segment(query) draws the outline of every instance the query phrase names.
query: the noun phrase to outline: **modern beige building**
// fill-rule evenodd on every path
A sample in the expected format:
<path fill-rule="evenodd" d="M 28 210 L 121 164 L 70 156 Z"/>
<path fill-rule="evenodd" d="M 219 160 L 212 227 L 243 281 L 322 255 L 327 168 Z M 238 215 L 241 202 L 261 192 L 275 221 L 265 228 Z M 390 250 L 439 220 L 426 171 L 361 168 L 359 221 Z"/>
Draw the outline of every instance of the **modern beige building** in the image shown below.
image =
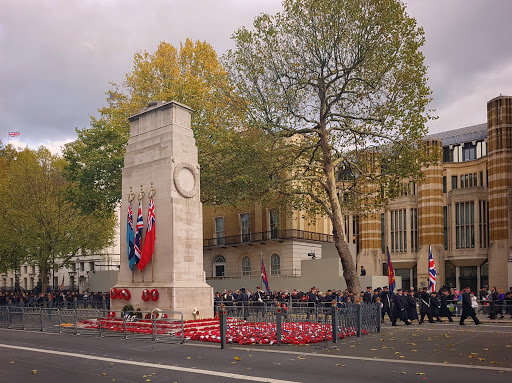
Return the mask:
<path fill-rule="evenodd" d="M 386 276 L 387 264 L 386 248 L 389 248 L 396 275 L 401 277 L 403 288 L 428 286 L 428 249 L 431 244 L 436 266 L 438 286 L 445 284 L 459 288 L 469 285 L 474 290 L 486 285 L 507 289 L 512 282 L 512 97 L 498 96 L 487 103 L 487 123 L 462 128 L 429 135 L 425 138 L 427 146 L 441 148 L 438 162 L 424 169 L 424 179 L 421 184 L 409 183 L 404 185 L 402 195 L 390 202 L 386 210 L 362 217 L 356 215 L 345 217 L 345 229 L 358 270 L 364 265 L 368 276 Z M 261 262 L 262 258 L 273 289 L 307 288 L 317 284 L 323 289 L 342 286 L 342 272 L 338 256 L 332 243 L 332 227 L 327 218 L 310 221 L 303 218 L 301 212 L 285 211 L 256 204 L 241 210 L 218 207 L 205 207 L 203 216 L 204 264 L 207 281 L 217 290 L 243 286 L 252 288 L 260 284 Z"/>

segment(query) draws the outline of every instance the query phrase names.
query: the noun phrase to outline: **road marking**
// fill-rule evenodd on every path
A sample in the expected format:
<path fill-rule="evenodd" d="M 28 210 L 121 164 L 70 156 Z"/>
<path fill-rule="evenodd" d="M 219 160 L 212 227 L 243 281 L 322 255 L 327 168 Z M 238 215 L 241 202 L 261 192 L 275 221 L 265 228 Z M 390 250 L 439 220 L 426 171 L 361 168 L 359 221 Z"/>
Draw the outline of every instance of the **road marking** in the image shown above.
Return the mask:
<path fill-rule="evenodd" d="M 115 363 L 145 367 L 169 370 L 198 374 L 216 376 L 220 377 L 236 379 L 244 381 L 266 382 L 273 383 L 299 383 L 295 381 L 282 380 L 264 377 L 260 377 L 216 371 L 200 369 L 150 363 L 125 360 L 81 354 L 43 349 L 3 344 L 0 344 L 0 347 L 19 350 L 64 356 Z"/>
<path fill-rule="evenodd" d="M 326 358 L 343 359 L 356 360 L 372 362 L 374 361 L 379 362 L 403 364 L 425 365 L 429 366 L 448 367 L 489 370 L 498 371 L 505 371 L 512 372 L 512 368 L 502 367 L 483 366 L 473 365 L 454 364 L 448 363 L 433 362 L 414 360 L 402 360 L 368 357 L 363 357 L 344 355 L 321 354 L 313 353 L 301 352 L 281 350 L 249 348 L 241 346 L 234 346 L 234 345 L 229 348 L 235 350 L 235 349 L 253 352 L 259 352 L 272 353 L 296 355 L 312 357 Z M 212 345 L 196 343 L 196 344 L 187 343 L 186 346 L 191 346 L 213 348 L 219 348 Z"/>

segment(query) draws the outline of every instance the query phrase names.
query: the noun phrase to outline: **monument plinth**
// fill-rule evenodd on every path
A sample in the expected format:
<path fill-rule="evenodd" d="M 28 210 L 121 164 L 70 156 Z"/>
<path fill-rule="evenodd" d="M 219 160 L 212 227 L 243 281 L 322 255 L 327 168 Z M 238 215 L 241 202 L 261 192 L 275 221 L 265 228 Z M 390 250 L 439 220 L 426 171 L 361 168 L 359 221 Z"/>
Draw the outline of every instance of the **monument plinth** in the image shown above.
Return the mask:
<path fill-rule="evenodd" d="M 121 260 L 117 289 L 128 289 L 131 295 L 130 299 L 111 299 L 111 307 L 113 311 L 120 311 L 124 305 L 129 304 L 144 311 L 150 311 L 158 307 L 161 311 L 171 310 L 184 312 L 184 319 L 195 319 L 199 316 L 203 318 L 213 317 L 213 288 L 206 283 L 203 268 L 202 208 L 200 198 L 200 190 L 198 153 L 191 127 L 191 117 L 192 109 L 178 102 L 152 102 L 139 113 L 129 118 L 130 124 L 130 136 L 126 150 L 122 175 Z M 156 221 L 155 228 L 156 237 L 154 253 L 151 261 L 141 273 L 136 266 L 130 271 L 127 252 L 128 246 L 126 239 L 127 231 L 126 220 L 130 196 L 135 196 L 132 205 L 134 227 L 137 220 L 138 199 L 142 197 L 144 228 L 145 234 L 149 198 L 148 194 L 153 189 Z M 158 291 L 158 300 L 143 300 L 142 295 L 145 289 Z"/>

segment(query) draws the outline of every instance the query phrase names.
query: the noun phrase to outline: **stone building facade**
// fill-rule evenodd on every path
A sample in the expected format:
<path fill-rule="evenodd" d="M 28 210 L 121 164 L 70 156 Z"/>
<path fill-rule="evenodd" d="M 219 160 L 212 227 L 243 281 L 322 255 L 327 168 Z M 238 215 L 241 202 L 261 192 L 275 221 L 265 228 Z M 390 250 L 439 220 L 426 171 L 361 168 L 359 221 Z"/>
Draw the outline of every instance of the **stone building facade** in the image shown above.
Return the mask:
<path fill-rule="evenodd" d="M 429 135 L 425 139 L 428 147 L 441 147 L 443 152 L 438 162 L 424 169 L 424 179 L 420 185 L 408 184 L 404 195 L 391 202 L 386 210 L 381 212 L 380 223 L 376 215 L 361 220 L 361 252 L 357 255 L 358 264 L 364 264 L 367 271 L 373 275 L 382 275 L 386 270 L 385 249 L 389 248 L 396 275 L 402 276 L 403 288 L 413 286 L 417 287 L 428 286 L 428 252 L 431 245 L 436 267 L 438 285 L 445 284 L 458 288 L 468 285 L 474 290 L 486 285 L 507 289 L 512 285 L 512 227 L 511 223 L 512 205 L 512 97 L 500 96 L 487 102 L 487 123 L 462 128 Z"/>
<path fill-rule="evenodd" d="M 486 285 L 507 289 L 512 283 L 512 97 L 498 96 L 487 103 L 487 123 L 447 131 L 426 136 L 427 150 L 437 149 L 440 154 L 437 162 L 424 169 L 424 177 L 421 183 L 404 183 L 402 195 L 389 203 L 386 210 L 365 216 L 352 215 L 345 217 L 345 228 L 351 251 L 359 269 L 364 266 L 368 276 L 382 276 L 387 274 L 387 262 L 386 247 L 389 249 L 396 275 L 401 277 L 403 288 L 427 286 L 429 246 L 431 246 L 436 266 L 438 286 L 445 284 L 458 288 L 468 285 L 474 290 Z M 342 271 L 335 270 L 339 259 L 332 242 L 332 226 L 328 219 L 307 220 L 298 212 L 284 212 L 274 207 L 255 204 L 242 210 L 205 206 L 203 216 L 204 266 L 208 282 L 217 290 L 239 286 L 254 287 L 260 284 L 261 263 L 262 259 L 275 288 L 308 288 L 316 284 L 326 289 L 334 286 L 336 280 L 342 279 Z M 319 262 L 313 264 L 313 252 L 316 260 L 323 259 L 327 268 L 322 270 Z"/>

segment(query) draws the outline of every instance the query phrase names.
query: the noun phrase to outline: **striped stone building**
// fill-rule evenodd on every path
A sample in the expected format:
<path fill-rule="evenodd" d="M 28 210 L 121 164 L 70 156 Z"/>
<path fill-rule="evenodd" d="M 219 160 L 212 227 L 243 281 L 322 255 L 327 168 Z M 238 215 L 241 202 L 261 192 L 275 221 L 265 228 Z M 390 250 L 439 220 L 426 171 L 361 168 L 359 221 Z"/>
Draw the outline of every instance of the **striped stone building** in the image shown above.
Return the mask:
<path fill-rule="evenodd" d="M 359 269 L 364 266 L 368 276 L 383 276 L 387 273 L 386 248 L 389 248 L 396 275 L 401 276 L 403 288 L 428 286 L 428 251 L 431 244 L 436 266 L 438 284 L 445 284 L 459 288 L 468 285 L 474 290 L 486 285 L 507 289 L 512 283 L 512 97 L 500 96 L 487 102 L 487 123 L 462 128 L 429 135 L 425 138 L 428 149 L 436 148 L 440 154 L 437 162 L 424 169 L 424 179 L 420 184 L 408 183 L 403 186 L 401 196 L 391 201 L 385 211 L 360 217 L 355 215 L 345 217 L 345 229 L 352 253 Z M 342 274 L 335 264 L 340 262 L 331 240 L 332 226 L 326 219 L 304 220 L 298 212 L 290 215 L 270 207 L 256 205 L 243 210 L 216 208 L 205 208 L 203 220 L 204 248 L 204 264 L 207 280 L 216 288 L 258 285 L 262 258 L 277 288 L 301 288 L 327 281 L 326 287 L 333 287 Z M 313 262 L 312 255 L 326 263 Z"/>
<path fill-rule="evenodd" d="M 404 288 L 428 286 L 428 251 L 431 244 L 436 266 L 438 283 L 460 288 L 469 285 L 474 290 L 487 285 L 505 289 L 512 285 L 512 227 L 511 223 L 512 207 L 512 97 L 498 96 L 487 103 L 487 123 L 429 135 L 425 137 L 427 148 L 438 147 L 442 149 L 438 162 L 424 169 L 424 180 L 418 185 L 411 183 L 404 188 L 405 192 L 390 203 L 387 210 L 375 215 L 362 219 L 360 228 L 361 250 L 357 257 L 358 262 L 375 276 L 386 272 L 385 248 L 389 247 L 396 274 L 401 276 Z"/>

